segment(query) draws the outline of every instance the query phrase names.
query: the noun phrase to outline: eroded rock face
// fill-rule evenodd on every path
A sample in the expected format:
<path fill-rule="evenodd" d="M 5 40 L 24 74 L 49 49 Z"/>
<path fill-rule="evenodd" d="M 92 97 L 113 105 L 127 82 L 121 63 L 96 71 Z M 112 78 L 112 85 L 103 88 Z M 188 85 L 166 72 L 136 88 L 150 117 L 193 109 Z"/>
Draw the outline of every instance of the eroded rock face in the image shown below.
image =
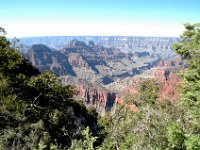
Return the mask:
<path fill-rule="evenodd" d="M 115 110 L 115 106 L 116 104 L 125 105 L 127 106 L 127 108 L 134 112 L 138 111 L 137 105 L 133 104 L 126 104 L 124 101 L 126 95 L 129 94 L 138 94 L 139 84 L 145 80 L 147 79 L 143 78 L 140 78 L 136 80 L 135 80 L 131 86 L 127 86 L 121 94 L 117 93 L 118 94 L 107 93 L 105 90 L 96 88 L 90 88 L 79 85 L 78 88 L 79 93 L 82 97 L 82 98 L 87 105 L 92 105 L 96 107 L 98 112 L 105 113 L 103 112 L 112 110 L 111 111 Z M 166 61 L 164 66 L 160 66 L 154 69 L 154 73 L 150 76 L 155 79 L 159 86 L 159 89 L 158 100 L 169 100 L 173 102 L 175 102 L 179 99 L 180 95 L 178 91 L 177 90 L 177 85 L 178 87 L 180 81 L 180 77 L 177 76 L 176 73 L 179 70 L 176 68 L 180 67 L 178 65 L 174 65 L 168 66 L 172 63 Z"/>
<path fill-rule="evenodd" d="M 180 77 L 178 77 L 175 73 L 171 72 L 168 69 L 167 72 L 170 72 L 168 73 L 167 74 L 168 75 L 166 78 L 166 71 L 167 70 L 163 70 L 159 69 L 156 73 L 155 79 L 156 78 L 159 84 L 160 89 L 159 92 L 159 99 L 164 99 L 169 100 L 173 102 L 177 101 L 179 99 L 180 95 L 178 91 L 177 92 L 177 88 L 180 82 Z"/>
<path fill-rule="evenodd" d="M 84 102 L 86 106 L 94 106 L 97 110 L 97 111 L 101 113 L 101 114 L 107 112 L 105 111 L 110 111 L 114 109 L 115 106 L 117 101 L 116 94 L 114 93 L 109 92 L 97 87 L 95 88 L 81 85 L 77 85 L 76 88 L 78 92 L 78 94 Z"/>
<path fill-rule="evenodd" d="M 147 70 L 153 67 L 158 63 L 159 59 L 160 58 L 156 57 L 148 52 L 130 52 L 128 53 L 122 52 L 118 49 L 113 47 L 105 47 L 94 44 L 91 40 L 88 45 L 83 42 L 76 40 L 72 40 L 69 44 L 59 51 L 57 50 L 53 50 L 44 45 L 40 44 L 36 44 L 32 46 L 26 55 L 33 65 L 35 65 L 39 68 L 41 72 L 48 70 L 54 71 L 57 75 L 62 76 L 72 76 L 76 77 L 74 83 L 81 81 L 86 81 L 92 84 L 99 83 L 104 86 L 110 84 L 114 82 L 118 79 L 129 77 L 133 77 L 134 75 L 142 73 L 145 70 Z"/>
<path fill-rule="evenodd" d="M 80 95 L 81 100 L 83 100 L 85 105 L 88 106 L 94 106 L 98 112 L 102 115 L 106 114 L 105 113 L 105 112 L 110 111 L 114 112 L 117 104 L 122 105 L 128 106 L 127 107 L 127 109 L 129 109 L 134 112 L 136 112 L 138 109 L 136 105 L 134 104 L 125 104 L 124 101 L 124 95 L 119 96 L 118 94 L 109 92 L 105 90 L 98 88 L 92 88 L 87 86 L 81 85 L 77 85 L 76 88 L 78 92 L 79 97 Z"/>
<path fill-rule="evenodd" d="M 67 73 L 67 68 L 68 70 L 70 66 L 74 68 L 77 68 L 78 72 L 76 71 L 78 73 L 82 74 L 81 70 L 85 69 L 90 70 L 91 68 L 91 73 L 88 71 L 89 74 L 86 77 L 94 76 L 92 70 L 93 70 L 88 63 L 80 54 L 74 53 L 69 54 L 67 58 L 60 52 L 55 52 L 49 51 L 48 49 L 46 50 L 41 51 L 36 55 L 30 59 L 34 65 L 35 62 L 35 64 L 39 63 L 42 70 L 54 70 L 54 72 L 58 72 L 58 74 L 60 70 L 59 67 L 56 71 L 56 68 L 63 65 L 64 64 L 68 66 L 63 66 L 65 72 L 63 73 Z M 111 111 L 115 109 L 115 105 L 118 103 L 119 104 L 124 105 L 124 98 L 125 94 L 131 93 L 135 93 L 138 89 L 134 89 L 134 86 L 127 87 L 127 88 L 124 93 L 124 95 L 120 96 L 119 95 L 100 88 L 98 87 L 90 87 L 81 85 L 77 85 L 77 89 L 81 98 L 87 106 L 91 106 L 91 105 L 95 107 L 99 113 L 103 114 L 107 111 Z M 177 87 L 179 81 L 177 76 L 169 69 L 166 69 L 166 67 L 169 67 L 171 63 L 167 62 L 163 62 L 162 67 L 155 69 L 155 71 L 153 77 L 158 81 L 160 88 L 159 95 L 159 99 L 168 99 L 172 101 L 176 101 L 178 99 L 179 95 L 177 91 L 176 90 L 176 85 Z M 127 108 L 134 112 L 138 109 L 133 103 L 132 105 L 127 105 Z M 37 62 L 38 57 L 42 57 L 41 61 Z M 136 81 L 135 84 L 137 84 L 142 81 Z M 32 54 L 33 56 L 34 54 L 34 50 Z M 53 63 L 48 63 L 48 62 L 52 62 Z M 142 70 L 142 67 L 139 69 Z M 40 54 L 40 56 L 37 55 Z M 162 68 L 164 67 L 165 69 Z"/>
<path fill-rule="evenodd" d="M 47 46 L 40 44 L 36 44 L 32 46 L 28 54 L 30 62 L 34 65 L 37 66 L 45 65 L 47 66 L 53 62 L 52 59 L 52 52 Z"/>
<path fill-rule="evenodd" d="M 154 73 L 154 77 L 158 82 L 160 87 L 159 94 L 159 99 L 166 99 L 171 101 L 174 102 L 180 99 L 180 94 L 177 90 L 178 87 L 180 83 L 181 79 L 177 74 L 180 70 L 183 70 L 187 67 L 181 61 L 179 55 L 172 60 L 168 61 L 167 60 L 163 61 L 160 62 L 159 67 L 158 66 Z"/>
<path fill-rule="evenodd" d="M 44 45 L 39 44 L 37 45 L 33 45 L 29 52 L 27 53 L 27 57 L 33 64 L 39 67 L 40 71 L 52 70 L 59 75 L 63 77 L 65 84 L 71 84 L 76 86 L 80 97 L 84 102 L 88 106 L 92 105 L 96 108 L 98 112 L 103 113 L 107 111 L 112 111 L 117 103 L 120 104 L 124 104 L 124 96 L 129 93 L 137 91 L 139 89 L 134 89 L 134 86 L 130 86 L 125 83 L 125 90 L 121 92 L 119 97 L 119 93 L 109 92 L 111 86 L 106 86 L 113 84 L 118 90 L 123 83 L 117 81 L 126 81 L 130 83 L 130 80 L 134 80 L 132 77 L 138 74 L 142 74 L 145 70 L 149 70 L 155 67 L 159 62 L 159 57 L 153 55 L 148 52 L 134 52 L 124 53 L 115 48 L 106 48 L 101 46 L 95 45 L 92 41 L 88 45 L 82 42 L 74 40 L 69 43 L 67 47 L 63 48 L 62 51 L 53 51 Z M 158 82 L 160 86 L 159 99 L 169 99 L 175 101 L 179 96 L 176 90 L 176 86 L 178 83 L 178 77 L 174 74 L 174 70 L 177 70 L 178 61 L 168 62 L 170 61 L 161 61 L 160 64 L 160 68 L 156 68 L 154 72 L 151 76 L 155 78 Z M 133 111 L 137 111 L 137 107 L 134 105 L 127 106 Z M 97 86 L 87 86 L 82 83 L 88 82 L 92 84 L 97 84 Z M 104 86 L 104 88 L 99 87 L 99 85 Z M 71 82 L 72 80 L 76 80 L 76 82 Z M 137 82 L 133 83 L 137 85 Z M 70 76 L 68 79 L 68 74 Z"/>
<path fill-rule="evenodd" d="M 151 78 L 154 78 L 157 83 L 159 87 L 158 99 L 156 100 L 168 100 L 174 103 L 175 102 L 179 100 L 180 96 L 180 94 L 177 89 L 179 85 L 181 80 L 179 76 L 176 74 L 180 68 L 178 67 L 180 66 L 169 66 L 167 65 L 172 63 L 168 62 L 165 63 L 168 64 L 164 67 L 160 67 L 160 66 L 156 68 L 151 76 Z M 132 86 L 127 86 L 127 87 L 124 92 L 126 94 L 131 94 L 133 95 L 138 94 L 138 89 L 139 84 L 146 80 L 145 78 L 142 78 L 135 80 Z M 124 104 L 124 100 L 123 95 L 122 97 L 117 99 L 117 102 L 120 104 Z M 136 112 L 138 108 L 135 106 L 130 106 L 128 107 L 132 110 L 133 108 Z M 178 62 L 177 64 L 179 64 Z M 169 67 L 166 67 L 167 66 Z"/>
<path fill-rule="evenodd" d="M 44 45 L 40 44 L 36 44 L 31 47 L 31 49 L 27 52 L 26 56 L 32 64 L 38 67 L 41 72 L 43 72 L 47 70 L 51 70 L 58 75 L 70 74 L 70 75 L 74 76 L 76 75 L 74 71 L 73 72 L 72 67 L 69 63 L 68 58 L 59 51 L 52 51 L 51 49 Z"/>

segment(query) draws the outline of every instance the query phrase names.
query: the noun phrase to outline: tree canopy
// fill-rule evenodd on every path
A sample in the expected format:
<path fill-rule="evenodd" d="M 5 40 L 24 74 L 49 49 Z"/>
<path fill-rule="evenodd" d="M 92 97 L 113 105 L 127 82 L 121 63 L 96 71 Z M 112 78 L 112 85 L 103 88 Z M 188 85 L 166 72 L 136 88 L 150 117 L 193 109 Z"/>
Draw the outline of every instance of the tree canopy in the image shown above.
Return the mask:
<path fill-rule="evenodd" d="M 73 98 L 75 91 L 73 87 L 68 85 L 62 85 L 58 78 L 51 71 L 40 73 L 38 69 L 30 64 L 28 60 L 19 52 L 11 46 L 11 42 L 6 39 L 6 33 L 4 29 L 0 27 L 0 121 L 0 149 L 52 149 L 56 147 L 64 149 L 71 147 L 74 140 L 82 140 L 83 136 L 82 131 L 88 127 L 90 128 L 92 134 L 96 135 L 99 129 L 97 122 L 97 116 L 87 110 L 81 101 L 78 101 Z"/>
<path fill-rule="evenodd" d="M 40 73 L 38 69 L 30 64 L 28 60 L 6 39 L 6 33 L 4 29 L 0 27 L 0 149 L 73 149 L 78 150 L 82 149 L 89 150 L 100 149 L 98 150 L 118 149 L 130 149 L 141 150 L 146 149 L 187 150 L 200 150 L 200 24 L 185 24 L 185 31 L 181 36 L 181 41 L 173 45 L 174 50 L 180 55 L 187 65 L 187 68 L 182 72 L 181 95 L 179 104 L 173 104 L 168 100 L 157 101 L 159 87 L 156 81 L 151 79 L 146 80 L 138 86 L 138 93 L 128 96 L 124 105 L 116 105 L 115 113 L 108 113 L 104 116 L 98 116 L 97 112 L 93 109 L 87 109 L 82 102 L 74 99 L 75 89 L 69 85 L 62 85 L 56 75 L 49 71 Z M 136 112 L 131 111 L 128 106 L 134 104 L 138 108 Z"/>
<path fill-rule="evenodd" d="M 181 55 L 182 59 L 187 63 L 187 68 L 182 74 L 182 81 L 181 102 L 181 106 L 184 111 L 184 115 L 181 122 L 182 130 L 185 136 L 185 141 L 184 139 L 183 143 L 188 150 L 196 149 L 200 149 L 200 95 L 200 24 L 191 24 L 187 23 L 186 25 L 185 23 L 185 32 L 181 35 L 181 39 L 182 39 L 180 43 L 176 43 L 173 47 L 177 53 Z"/>

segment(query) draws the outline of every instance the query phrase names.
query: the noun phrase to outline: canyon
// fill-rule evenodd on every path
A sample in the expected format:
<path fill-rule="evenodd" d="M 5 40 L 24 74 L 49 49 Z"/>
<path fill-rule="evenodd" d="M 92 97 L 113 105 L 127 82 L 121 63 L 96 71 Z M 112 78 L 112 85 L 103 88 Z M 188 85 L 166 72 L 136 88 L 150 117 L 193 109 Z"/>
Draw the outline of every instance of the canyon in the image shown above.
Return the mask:
<path fill-rule="evenodd" d="M 179 77 L 175 74 L 182 66 L 181 62 L 173 52 L 171 47 L 173 43 L 177 42 L 179 38 L 133 37 L 87 37 L 45 37 L 26 39 L 22 39 L 21 42 L 25 42 L 19 46 L 21 46 L 20 51 L 28 58 L 31 63 L 39 68 L 41 72 L 48 70 L 50 70 L 57 74 L 61 80 L 63 84 L 69 84 L 75 86 L 77 93 L 76 98 L 82 100 L 86 106 L 94 106 L 102 115 L 107 111 L 111 111 L 115 109 L 115 105 L 118 103 L 122 104 L 127 94 L 132 93 L 137 90 L 135 85 L 140 81 L 146 78 L 154 78 L 158 83 L 160 87 L 159 95 L 159 99 L 170 99 L 175 102 L 178 99 L 179 95 L 175 88 L 179 82 Z M 134 112 L 137 108 L 131 105 L 129 106 Z M 41 44 L 33 44 L 37 42 Z M 59 46 L 54 43 L 60 44 Z M 44 38 L 47 40 L 42 40 Z"/>

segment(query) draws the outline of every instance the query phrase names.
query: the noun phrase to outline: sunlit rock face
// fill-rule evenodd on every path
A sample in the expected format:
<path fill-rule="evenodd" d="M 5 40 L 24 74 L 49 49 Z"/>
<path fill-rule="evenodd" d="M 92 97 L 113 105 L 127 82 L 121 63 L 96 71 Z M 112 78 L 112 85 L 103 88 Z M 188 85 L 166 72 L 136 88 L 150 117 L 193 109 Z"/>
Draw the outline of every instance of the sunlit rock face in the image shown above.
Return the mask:
<path fill-rule="evenodd" d="M 179 84 L 179 79 L 175 73 L 181 65 L 181 63 L 178 58 L 169 61 L 168 59 L 161 60 L 160 54 L 153 51 L 135 51 L 123 52 L 119 49 L 115 47 L 107 47 L 101 46 L 90 40 L 87 45 L 84 41 L 72 40 L 61 49 L 59 50 L 53 49 L 41 44 L 32 45 L 26 54 L 25 54 L 32 64 L 37 66 L 40 70 L 42 72 L 46 70 L 51 70 L 61 77 L 63 84 L 70 84 L 77 87 L 79 98 L 88 106 L 94 106 L 98 112 L 103 113 L 107 111 L 111 111 L 115 109 L 116 104 L 125 104 L 133 111 L 137 111 L 137 108 L 134 104 L 128 105 L 124 103 L 125 96 L 130 93 L 135 93 L 138 89 L 136 85 L 148 77 L 154 78 L 158 83 L 160 87 L 159 95 L 159 99 L 170 99 L 171 101 L 175 101 L 180 97 L 175 87 Z"/>
<path fill-rule="evenodd" d="M 113 110 L 115 106 L 117 101 L 116 94 L 114 93 L 112 93 L 97 87 L 90 87 L 82 85 L 77 85 L 76 88 L 78 92 L 78 94 L 83 101 L 86 106 L 92 106 L 96 108 L 99 113 L 103 114 L 107 111 L 111 111 Z"/>

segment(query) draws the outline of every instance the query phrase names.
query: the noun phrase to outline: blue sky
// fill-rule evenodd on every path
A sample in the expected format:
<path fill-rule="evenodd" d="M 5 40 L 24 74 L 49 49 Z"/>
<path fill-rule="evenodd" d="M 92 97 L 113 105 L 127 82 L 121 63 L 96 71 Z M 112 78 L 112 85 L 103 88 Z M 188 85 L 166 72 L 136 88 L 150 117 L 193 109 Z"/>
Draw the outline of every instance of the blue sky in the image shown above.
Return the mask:
<path fill-rule="evenodd" d="M 6 29 L 9 37 L 17 36 L 16 37 L 39 36 L 60 35 L 118 35 L 141 36 L 179 36 L 183 31 L 183 24 L 187 22 L 194 23 L 200 22 L 200 0 L 3 0 L 0 4 L 0 25 Z"/>

